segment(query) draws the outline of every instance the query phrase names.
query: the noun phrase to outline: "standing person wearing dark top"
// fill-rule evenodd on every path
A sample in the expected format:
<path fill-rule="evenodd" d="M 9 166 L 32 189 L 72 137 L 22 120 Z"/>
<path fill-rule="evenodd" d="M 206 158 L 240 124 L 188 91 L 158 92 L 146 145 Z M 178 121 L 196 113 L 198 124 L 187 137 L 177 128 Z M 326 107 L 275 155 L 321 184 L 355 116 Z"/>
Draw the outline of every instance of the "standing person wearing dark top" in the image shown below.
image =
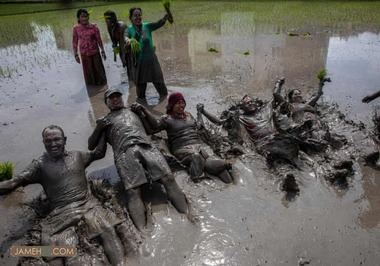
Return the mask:
<path fill-rule="evenodd" d="M 132 61 L 132 79 L 136 85 L 137 97 L 141 99 L 145 98 L 147 82 L 152 82 L 159 94 L 160 98 L 164 97 L 168 94 L 160 64 L 155 51 L 155 47 L 153 43 L 152 32 L 162 27 L 171 16 L 170 14 L 166 14 L 163 18 L 156 22 L 142 22 L 142 12 L 141 8 L 131 7 L 129 17 L 132 23 L 128 28 L 128 29 L 125 33 L 126 46 L 131 53 L 135 52 L 131 48 L 131 39 L 134 38 L 139 43 L 140 49 L 134 54 L 130 57 Z"/>
<path fill-rule="evenodd" d="M 104 13 L 104 16 L 110 38 L 112 42 L 112 47 L 114 50 L 114 60 L 116 63 L 116 54 L 119 54 L 123 67 L 127 66 L 126 58 L 125 43 L 124 35 L 127 28 L 127 25 L 122 21 L 118 20 L 115 12 L 110 10 L 109 10 Z"/>
<path fill-rule="evenodd" d="M 95 128 L 88 141 L 89 149 L 92 150 L 102 141 L 106 141 L 113 147 L 114 159 L 118 174 L 126 189 L 128 204 L 128 209 L 131 217 L 136 226 L 139 230 L 143 229 L 146 225 L 145 207 L 141 197 L 141 193 L 140 186 L 149 182 L 158 181 L 164 185 L 168 198 L 176 209 L 181 213 L 188 214 L 188 207 L 185 196 L 176 182 L 172 172 L 162 153 L 156 148 L 152 144 L 139 117 L 128 108 L 124 106 L 124 102 L 122 96 L 122 92 L 116 88 L 110 88 L 105 93 L 105 102 L 111 112 L 105 117 L 98 120 Z"/>

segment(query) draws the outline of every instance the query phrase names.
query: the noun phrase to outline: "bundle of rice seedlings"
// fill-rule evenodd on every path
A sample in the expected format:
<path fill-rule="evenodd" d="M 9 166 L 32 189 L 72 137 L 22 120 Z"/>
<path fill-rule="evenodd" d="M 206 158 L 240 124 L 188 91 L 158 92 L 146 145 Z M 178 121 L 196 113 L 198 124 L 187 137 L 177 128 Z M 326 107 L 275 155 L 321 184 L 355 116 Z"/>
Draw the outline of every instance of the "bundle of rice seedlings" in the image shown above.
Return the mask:
<path fill-rule="evenodd" d="M 13 176 L 13 174 L 15 166 L 12 162 L 7 161 L 0 164 L 0 181 L 10 180 Z"/>
<path fill-rule="evenodd" d="M 137 64 L 137 53 L 141 52 L 141 46 L 139 42 L 134 38 L 131 38 L 130 41 L 132 56 L 132 61 L 134 66 L 138 65 Z"/>
<path fill-rule="evenodd" d="M 211 48 L 208 49 L 208 52 L 213 52 L 217 53 L 219 51 L 217 50 L 216 49 L 211 47 Z"/>
<path fill-rule="evenodd" d="M 173 23 L 173 18 L 170 10 L 171 0 L 162 0 L 163 5 L 166 12 L 166 13 L 170 15 L 168 19 L 169 23 Z"/>
<path fill-rule="evenodd" d="M 319 80 L 323 80 L 327 75 L 327 70 L 325 69 L 321 69 L 317 74 L 317 76 Z"/>
<path fill-rule="evenodd" d="M 120 50 L 120 48 L 121 47 L 117 46 L 113 48 L 113 52 L 115 56 L 116 55 L 119 54 Z"/>
<path fill-rule="evenodd" d="M 141 48 L 140 44 L 135 38 L 131 38 L 130 41 L 131 49 L 133 54 L 138 54 L 136 53 L 141 52 Z"/>

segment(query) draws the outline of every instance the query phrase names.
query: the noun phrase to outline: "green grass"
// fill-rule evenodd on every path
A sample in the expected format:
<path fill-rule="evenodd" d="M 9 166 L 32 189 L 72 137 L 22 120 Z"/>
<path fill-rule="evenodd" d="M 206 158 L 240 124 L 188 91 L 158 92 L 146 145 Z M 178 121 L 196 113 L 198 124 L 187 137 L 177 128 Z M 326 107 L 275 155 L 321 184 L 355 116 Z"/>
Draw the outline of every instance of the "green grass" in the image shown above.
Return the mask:
<path fill-rule="evenodd" d="M 190 27 L 202 25 L 212 25 L 213 23 L 220 22 L 221 15 L 230 12 L 238 12 L 251 13 L 256 23 L 271 23 L 282 24 L 290 28 L 294 25 L 298 25 L 302 23 L 313 24 L 317 22 L 329 25 L 333 25 L 337 24 L 344 25 L 354 25 L 360 23 L 372 23 L 376 24 L 380 23 L 380 1 L 182 1 L 171 1 L 170 9 L 173 16 L 179 18 L 174 27 L 181 27 L 185 25 Z M 164 15 L 164 11 L 162 7 L 162 0 L 154 1 L 109 2 L 102 1 L 92 2 L 74 2 L 65 5 L 57 3 L 17 4 L 0 4 L 0 16 L 16 14 L 31 13 L 54 10 L 75 9 L 82 7 L 92 8 L 94 11 L 91 21 L 96 14 L 100 20 L 105 10 L 111 9 L 116 11 L 121 20 L 129 22 L 129 9 L 133 6 L 141 7 L 143 11 L 144 20 L 148 22 L 150 15 L 157 19 L 157 14 Z"/>
<path fill-rule="evenodd" d="M 103 1 L 83 2 L 71 2 L 66 4 L 58 2 L 59 3 L 45 3 L 35 2 L 31 1 L 30 3 L 23 3 L 17 4 L 19 3 L 7 4 L 0 4 L 0 16 L 23 14 L 43 12 L 63 10 L 85 8 L 99 6 L 110 5 L 110 2 Z M 115 4 L 122 1 L 114 1 Z M 16 0 L 11 2 L 17 2 Z"/>
<path fill-rule="evenodd" d="M 11 162 L 7 161 L 0 164 L 0 181 L 3 181 L 11 179 L 13 176 L 15 165 Z"/>

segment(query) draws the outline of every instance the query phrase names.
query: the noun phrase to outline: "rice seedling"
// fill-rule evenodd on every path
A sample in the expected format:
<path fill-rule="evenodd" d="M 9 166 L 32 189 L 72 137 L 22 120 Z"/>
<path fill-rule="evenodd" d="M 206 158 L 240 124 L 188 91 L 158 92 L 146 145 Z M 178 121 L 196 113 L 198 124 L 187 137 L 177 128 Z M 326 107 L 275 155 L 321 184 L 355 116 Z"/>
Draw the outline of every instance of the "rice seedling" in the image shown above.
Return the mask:
<path fill-rule="evenodd" d="M 140 44 L 135 38 L 131 38 L 130 40 L 131 48 L 133 54 L 137 54 L 137 53 L 141 52 L 141 48 Z"/>
<path fill-rule="evenodd" d="M 171 2 L 171 0 L 162 0 L 163 5 L 166 12 L 169 16 L 168 21 L 170 22 L 168 23 L 173 23 L 173 19 L 170 8 Z"/>
<path fill-rule="evenodd" d="M 0 164 L 0 181 L 10 180 L 13 176 L 14 169 L 15 167 L 14 163 L 7 161 Z"/>
<path fill-rule="evenodd" d="M 323 80 L 327 75 L 327 71 L 326 69 L 322 69 L 317 73 L 317 77 L 319 80 Z"/>
<path fill-rule="evenodd" d="M 210 48 L 209 47 L 208 52 L 216 52 L 214 53 L 220 52 L 214 48 Z"/>
<path fill-rule="evenodd" d="M 132 53 L 132 57 L 133 65 L 135 65 L 136 67 L 137 61 L 137 53 L 141 52 L 141 46 L 139 42 L 134 38 L 131 38 L 130 41 L 131 49 Z"/>
<path fill-rule="evenodd" d="M 119 54 L 120 50 L 120 48 L 121 47 L 117 46 L 113 48 L 113 52 L 115 56 L 116 55 Z"/>
<path fill-rule="evenodd" d="M 287 35 L 291 37 L 295 36 L 299 36 L 299 34 L 292 32 L 288 32 Z"/>

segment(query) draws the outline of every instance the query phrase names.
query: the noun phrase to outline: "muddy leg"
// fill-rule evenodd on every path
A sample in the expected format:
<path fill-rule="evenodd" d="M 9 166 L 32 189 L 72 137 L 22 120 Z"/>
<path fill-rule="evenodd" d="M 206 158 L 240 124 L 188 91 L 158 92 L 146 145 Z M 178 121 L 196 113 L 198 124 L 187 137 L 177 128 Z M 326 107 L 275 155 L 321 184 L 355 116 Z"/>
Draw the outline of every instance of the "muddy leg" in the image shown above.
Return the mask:
<path fill-rule="evenodd" d="M 160 98 L 164 97 L 168 95 L 167 87 L 166 87 L 165 83 L 159 83 L 153 82 L 153 84 L 155 87 L 160 96 Z"/>
<path fill-rule="evenodd" d="M 111 228 L 106 228 L 100 236 L 105 252 L 106 255 L 111 263 L 111 265 L 125 265 L 125 259 L 124 252 L 122 246 L 122 244 L 115 231 L 113 227 L 109 227 Z"/>
<path fill-rule="evenodd" d="M 129 228 L 125 223 L 121 223 L 115 227 L 117 235 L 118 235 L 123 245 L 126 252 L 126 256 L 129 256 L 130 254 L 134 254 L 137 252 L 138 248 L 138 241 L 136 238 L 136 236 L 131 233 Z"/>
<path fill-rule="evenodd" d="M 141 231 L 146 225 L 146 221 L 145 208 L 144 204 L 142 200 L 140 188 L 135 188 L 133 189 L 129 189 L 126 191 L 127 197 L 128 210 L 132 220 L 134 223 L 137 229 Z"/>
<path fill-rule="evenodd" d="M 216 175 L 224 182 L 226 183 L 230 183 L 232 182 L 232 178 L 230 174 L 227 170 L 231 167 L 227 162 L 221 159 L 216 159 L 208 157 L 206 161 L 205 167 L 205 171 L 211 174 Z"/>
<path fill-rule="evenodd" d="M 188 207 L 187 202 L 185 196 L 179 187 L 175 180 L 173 175 L 171 174 L 160 179 L 161 184 L 162 183 L 166 190 L 169 199 L 178 212 L 185 214 L 189 213 L 188 212 Z"/>
<path fill-rule="evenodd" d="M 146 93 L 147 83 L 139 83 L 136 85 L 136 89 L 137 97 L 140 98 L 145 98 Z"/>
<path fill-rule="evenodd" d="M 204 171 L 205 165 L 205 161 L 203 157 L 199 153 L 195 153 L 191 155 L 184 158 L 181 162 L 183 164 L 187 166 L 190 177 L 194 180 L 196 180 L 200 177 L 201 177 Z"/>

